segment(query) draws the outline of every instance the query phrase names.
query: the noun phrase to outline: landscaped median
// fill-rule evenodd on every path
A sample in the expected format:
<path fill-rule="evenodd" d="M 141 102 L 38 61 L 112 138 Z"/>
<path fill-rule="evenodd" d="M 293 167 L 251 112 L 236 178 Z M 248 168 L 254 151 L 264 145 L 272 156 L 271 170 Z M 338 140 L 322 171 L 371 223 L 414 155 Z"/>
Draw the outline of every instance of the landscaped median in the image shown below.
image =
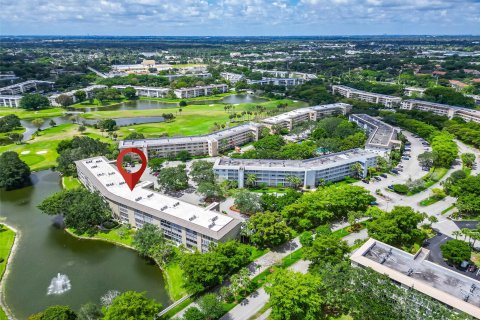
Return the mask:
<path fill-rule="evenodd" d="M 13 247 L 15 240 L 16 234 L 14 230 L 0 223 L 0 281 L 1 281 L 6 270 Z M 2 305 L 0 308 L 0 320 L 8 319 Z M 0 287 L 0 294 L 3 295 L 3 288 Z M 3 297 L 0 297 L 0 300 L 3 301 Z"/>
<path fill-rule="evenodd" d="M 409 196 L 416 194 L 425 190 L 441 180 L 447 173 L 449 169 L 441 167 L 435 167 L 430 169 L 429 173 L 422 177 L 416 180 L 410 181 L 405 184 L 397 184 L 393 185 L 391 190 L 397 193 Z"/>

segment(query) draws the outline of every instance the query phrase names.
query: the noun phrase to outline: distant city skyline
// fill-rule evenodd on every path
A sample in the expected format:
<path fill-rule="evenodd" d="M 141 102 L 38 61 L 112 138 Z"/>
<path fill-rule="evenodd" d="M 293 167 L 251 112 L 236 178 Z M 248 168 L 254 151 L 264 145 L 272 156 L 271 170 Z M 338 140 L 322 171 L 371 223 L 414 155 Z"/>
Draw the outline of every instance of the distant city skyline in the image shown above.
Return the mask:
<path fill-rule="evenodd" d="M 347 35 L 381 35 L 385 34 L 412 35 L 420 34 L 443 35 L 480 34 L 480 0 L 277 0 L 273 1 L 261 0 L 115 0 L 3 0 L 0 15 L 0 35 L 71 35 L 194 36 L 247 36 L 264 35 L 268 36 Z"/>

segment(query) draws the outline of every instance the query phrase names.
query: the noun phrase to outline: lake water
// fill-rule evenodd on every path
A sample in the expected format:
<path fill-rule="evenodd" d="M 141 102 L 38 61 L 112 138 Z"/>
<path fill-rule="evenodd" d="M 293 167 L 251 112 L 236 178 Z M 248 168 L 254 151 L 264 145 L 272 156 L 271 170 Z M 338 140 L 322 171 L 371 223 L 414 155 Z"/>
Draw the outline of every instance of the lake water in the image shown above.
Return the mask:
<path fill-rule="evenodd" d="M 128 110 L 144 110 L 151 109 L 174 108 L 178 106 L 178 103 L 171 103 L 153 100 L 134 100 L 120 103 L 115 105 L 102 107 L 93 107 L 77 108 L 74 110 L 80 110 L 88 112 L 95 111 L 105 111 Z M 261 103 L 269 100 L 252 95 L 240 94 L 236 94 L 227 96 L 219 100 L 207 100 L 191 101 L 187 103 L 192 104 L 199 104 L 203 105 L 214 104 L 230 104 L 253 103 Z"/>
<path fill-rule="evenodd" d="M 96 111 L 127 110 L 136 110 L 159 109 L 176 107 L 178 103 L 167 103 L 159 101 L 149 100 L 134 100 L 111 106 L 74 109 L 87 112 Z M 191 104 L 198 104 L 205 105 L 217 103 L 228 104 L 253 103 L 260 103 L 268 100 L 253 95 L 237 94 L 225 97 L 220 100 L 208 100 L 188 102 Z M 114 118 L 118 126 L 125 126 L 137 124 L 163 122 L 164 118 L 160 116 L 152 116 L 148 117 Z M 67 115 L 65 116 L 49 118 L 44 118 L 44 124 L 39 128 L 43 130 L 51 127 L 49 123 L 53 118 L 57 125 L 67 123 L 71 123 L 71 119 L 72 115 Z M 26 128 L 26 130 L 23 135 L 23 140 L 26 141 L 30 139 L 37 129 L 32 123 L 31 120 L 21 120 L 21 125 Z M 95 124 L 99 120 L 85 120 L 78 115 L 78 120 L 79 122 L 91 125 Z"/>
<path fill-rule="evenodd" d="M 5 290 L 6 302 L 17 319 L 26 319 L 30 314 L 38 312 L 51 305 L 68 305 L 77 310 L 81 305 L 90 301 L 98 303 L 100 297 L 110 290 L 127 291 L 127 290 L 146 291 L 148 296 L 155 299 L 165 306 L 171 303 L 165 288 L 165 284 L 161 270 L 156 266 L 139 257 L 135 251 L 108 243 L 99 241 L 77 239 L 64 231 L 54 226 L 54 217 L 42 214 L 36 207 L 42 200 L 53 193 L 61 190 L 59 174 L 51 171 L 41 171 L 32 175 L 34 183 L 32 187 L 11 191 L 0 191 L 0 215 L 6 222 L 20 231 L 21 235 L 16 252 L 10 265 L 10 274 L 6 277 Z M 59 273 L 68 277 L 71 289 L 62 294 L 56 295 L 47 295 L 52 280 Z"/>

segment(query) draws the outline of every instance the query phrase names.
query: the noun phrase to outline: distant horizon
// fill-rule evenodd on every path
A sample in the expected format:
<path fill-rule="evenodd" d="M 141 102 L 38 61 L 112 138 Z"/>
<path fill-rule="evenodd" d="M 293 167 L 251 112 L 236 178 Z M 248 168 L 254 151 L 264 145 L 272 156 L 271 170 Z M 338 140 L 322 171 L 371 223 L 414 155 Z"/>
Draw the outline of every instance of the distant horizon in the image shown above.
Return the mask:
<path fill-rule="evenodd" d="M 108 37 L 117 38 L 121 37 L 134 38 L 142 37 L 155 38 L 319 38 L 326 37 L 324 38 L 341 37 L 351 38 L 360 37 L 434 37 L 480 37 L 480 33 L 476 34 L 401 34 L 395 34 L 342 34 L 320 35 L 271 35 L 267 34 L 261 35 L 139 35 L 134 35 L 94 34 L 0 34 L 0 37 Z"/>
<path fill-rule="evenodd" d="M 413 35 L 449 35 L 476 34 L 480 33 L 480 0 L 474 0 L 221 0 L 51 0 L 47 2 L 43 0 L 3 0 L 0 15 L 0 33 L 7 35 L 74 35 L 159 36 L 163 35 L 184 36 L 244 36 L 249 35 L 294 36 Z"/>

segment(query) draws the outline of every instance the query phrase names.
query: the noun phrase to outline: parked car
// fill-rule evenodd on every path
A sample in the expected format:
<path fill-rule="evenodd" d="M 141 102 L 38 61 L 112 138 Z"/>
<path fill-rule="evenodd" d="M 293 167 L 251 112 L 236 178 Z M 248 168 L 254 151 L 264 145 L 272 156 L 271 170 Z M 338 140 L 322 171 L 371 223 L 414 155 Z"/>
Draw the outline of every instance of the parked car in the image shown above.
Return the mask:
<path fill-rule="evenodd" d="M 478 269 L 477 268 L 476 266 L 472 264 L 468 269 L 469 272 L 474 272 Z"/>
<path fill-rule="evenodd" d="M 398 174 L 399 173 L 398 170 L 394 169 L 392 169 L 391 172 L 395 174 Z"/>
<path fill-rule="evenodd" d="M 388 188 L 388 189 L 393 190 L 394 189 L 393 185 L 389 185 Z"/>
<path fill-rule="evenodd" d="M 374 201 L 373 201 L 369 204 L 372 205 L 378 205 L 378 202 Z"/>
<path fill-rule="evenodd" d="M 381 181 L 381 178 L 377 176 L 375 176 L 374 179 L 378 181 Z"/>
<path fill-rule="evenodd" d="M 367 184 L 369 184 L 369 181 L 366 179 L 362 179 L 362 183 L 363 182 Z"/>
<path fill-rule="evenodd" d="M 388 174 L 383 173 L 379 175 L 382 177 L 385 178 L 389 177 L 386 175 Z"/>
<path fill-rule="evenodd" d="M 458 269 L 462 271 L 466 271 L 469 267 L 470 266 L 470 262 L 465 260 L 459 265 Z"/>

